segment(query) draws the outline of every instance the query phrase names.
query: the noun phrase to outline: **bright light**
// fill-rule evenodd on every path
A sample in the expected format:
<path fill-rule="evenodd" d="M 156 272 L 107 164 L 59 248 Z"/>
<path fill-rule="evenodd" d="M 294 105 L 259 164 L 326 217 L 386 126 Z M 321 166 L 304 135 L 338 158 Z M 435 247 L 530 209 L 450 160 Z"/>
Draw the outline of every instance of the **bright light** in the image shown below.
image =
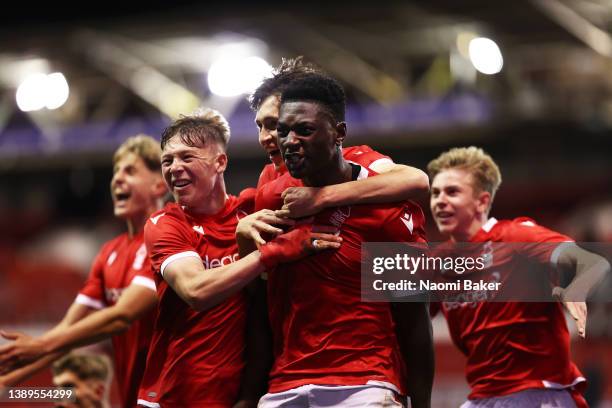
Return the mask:
<path fill-rule="evenodd" d="M 51 110 L 56 109 L 60 107 L 67 101 L 69 94 L 69 87 L 65 77 L 62 73 L 57 72 L 47 75 L 46 86 L 47 84 L 46 107 L 46 108 Z"/>
<path fill-rule="evenodd" d="M 469 56 L 472 63 L 479 72 L 490 75 L 500 72 L 503 66 L 503 58 L 500 50 L 497 44 L 490 39 L 481 37 L 472 39 L 469 44 Z"/>
<path fill-rule="evenodd" d="M 273 69 L 266 61 L 259 57 L 254 56 L 246 57 L 234 57 L 226 56 L 215 61 L 211 66 L 208 73 L 208 85 L 212 93 L 217 95 L 226 97 L 235 96 L 242 94 L 249 93 L 256 89 L 265 77 L 270 75 Z"/>
<path fill-rule="evenodd" d="M 16 93 L 16 101 L 19 109 L 25 112 L 39 110 L 45 108 L 52 110 L 58 108 L 64 104 L 68 98 L 69 94 L 69 88 L 66 79 L 62 73 L 57 72 L 48 75 L 39 73 L 31 75 L 24 80 L 19 86 Z"/>

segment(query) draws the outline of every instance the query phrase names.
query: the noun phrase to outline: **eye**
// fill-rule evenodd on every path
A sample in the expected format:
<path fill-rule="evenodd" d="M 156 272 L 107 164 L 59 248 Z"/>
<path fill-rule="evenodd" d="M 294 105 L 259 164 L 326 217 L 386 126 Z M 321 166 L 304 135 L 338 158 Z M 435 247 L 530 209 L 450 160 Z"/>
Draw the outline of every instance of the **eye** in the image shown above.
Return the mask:
<path fill-rule="evenodd" d="M 276 127 L 277 133 L 277 137 L 280 138 L 286 138 L 289 132 L 289 128 L 286 126 L 280 125 Z"/>

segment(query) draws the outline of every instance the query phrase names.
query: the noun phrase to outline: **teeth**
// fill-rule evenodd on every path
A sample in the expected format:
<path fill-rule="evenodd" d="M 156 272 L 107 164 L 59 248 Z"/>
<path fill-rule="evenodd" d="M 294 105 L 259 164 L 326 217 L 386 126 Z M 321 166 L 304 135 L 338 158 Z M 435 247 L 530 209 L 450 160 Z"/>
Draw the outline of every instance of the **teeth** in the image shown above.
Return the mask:
<path fill-rule="evenodd" d="M 189 184 L 189 181 L 185 180 L 182 180 L 174 182 L 174 186 L 177 187 L 181 187 L 185 186 Z"/>

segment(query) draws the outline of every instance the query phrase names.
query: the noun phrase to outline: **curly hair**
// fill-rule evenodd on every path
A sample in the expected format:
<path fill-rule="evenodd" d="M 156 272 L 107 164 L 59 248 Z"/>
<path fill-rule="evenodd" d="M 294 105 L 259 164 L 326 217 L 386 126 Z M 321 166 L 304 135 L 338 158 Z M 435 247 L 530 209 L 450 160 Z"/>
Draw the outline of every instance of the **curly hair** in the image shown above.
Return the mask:
<path fill-rule="evenodd" d="M 318 67 L 311 63 L 306 63 L 301 55 L 297 57 L 290 59 L 283 58 L 281 63 L 273 72 L 271 77 L 265 79 L 261 84 L 248 98 L 250 106 L 253 111 L 257 111 L 263 102 L 271 95 L 280 95 L 287 86 L 293 81 L 309 74 L 322 72 Z"/>
<path fill-rule="evenodd" d="M 305 101 L 317 103 L 337 122 L 341 122 L 345 120 L 345 112 L 346 98 L 344 90 L 338 81 L 326 75 L 318 73 L 310 73 L 304 75 L 288 84 L 281 94 L 281 104 L 292 101 Z"/>

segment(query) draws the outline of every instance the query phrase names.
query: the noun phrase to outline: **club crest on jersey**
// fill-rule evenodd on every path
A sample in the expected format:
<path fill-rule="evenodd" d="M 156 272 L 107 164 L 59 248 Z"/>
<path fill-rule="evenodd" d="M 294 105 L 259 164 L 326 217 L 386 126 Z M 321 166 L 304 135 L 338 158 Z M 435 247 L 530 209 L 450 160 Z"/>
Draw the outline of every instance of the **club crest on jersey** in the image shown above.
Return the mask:
<path fill-rule="evenodd" d="M 146 247 L 147 246 L 143 243 L 136 252 L 134 261 L 132 267 L 132 268 L 136 270 L 140 270 L 142 267 L 145 260 L 147 256 Z"/>
<path fill-rule="evenodd" d="M 350 216 L 351 212 L 351 207 L 349 206 L 345 206 L 347 207 L 340 207 L 338 208 L 331 214 L 330 219 L 330 223 L 336 227 L 339 228 L 343 225 Z"/>

